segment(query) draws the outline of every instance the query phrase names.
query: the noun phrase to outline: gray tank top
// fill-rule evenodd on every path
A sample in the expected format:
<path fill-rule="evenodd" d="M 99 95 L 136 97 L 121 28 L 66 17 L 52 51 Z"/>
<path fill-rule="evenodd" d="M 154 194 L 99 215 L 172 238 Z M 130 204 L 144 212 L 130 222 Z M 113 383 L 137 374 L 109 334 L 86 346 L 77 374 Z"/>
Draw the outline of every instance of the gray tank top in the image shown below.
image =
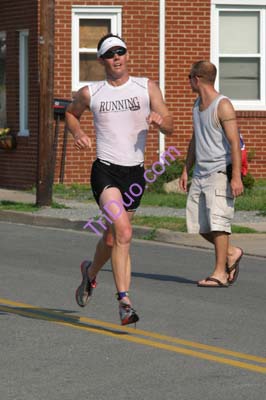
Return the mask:
<path fill-rule="evenodd" d="M 200 98 L 197 99 L 193 108 L 193 119 L 195 139 L 195 149 L 196 161 L 193 176 L 202 177 L 218 171 L 225 171 L 227 165 L 231 163 L 231 153 L 230 146 L 223 129 L 218 119 L 217 110 L 219 102 L 226 97 L 222 95 L 218 95 L 213 101 L 208 108 L 202 111 L 199 110 Z"/>

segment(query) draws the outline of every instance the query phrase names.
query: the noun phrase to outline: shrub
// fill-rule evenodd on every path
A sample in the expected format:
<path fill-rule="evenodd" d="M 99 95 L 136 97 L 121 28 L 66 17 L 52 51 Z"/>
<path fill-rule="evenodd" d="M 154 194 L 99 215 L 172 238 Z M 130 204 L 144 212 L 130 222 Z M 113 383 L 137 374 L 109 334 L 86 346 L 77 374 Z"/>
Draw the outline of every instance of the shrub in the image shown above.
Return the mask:
<path fill-rule="evenodd" d="M 183 167 L 185 163 L 185 160 L 176 159 L 167 166 L 165 166 L 165 171 L 161 175 L 157 175 L 157 179 L 152 183 L 148 184 L 147 191 L 149 192 L 164 193 L 163 184 L 171 181 L 180 177 L 182 173 Z M 255 179 L 252 174 L 248 173 L 243 178 L 243 184 L 246 189 L 252 189 L 255 184 Z M 154 172 L 150 173 L 152 174 L 147 174 L 149 178 L 154 179 Z M 193 170 L 192 168 L 189 174 L 189 178 L 193 177 L 192 176 Z M 146 168 L 147 169 L 151 169 L 151 166 Z"/>
<path fill-rule="evenodd" d="M 247 175 L 243 177 L 243 184 L 246 189 L 252 189 L 254 187 L 255 183 L 255 178 L 249 173 L 247 173 Z"/>
<path fill-rule="evenodd" d="M 167 166 L 166 164 L 165 169 L 165 170 L 161 175 L 157 175 L 157 179 L 152 183 L 151 182 L 148 186 L 147 191 L 152 192 L 162 193 L 164 192 L 163 188 L 163 184 L 171 181 L 180 177 L 185 162 L 184 160 L 176 159 Z M 152 175 L 147 174 L 152 180 L 154 173 L 150 174 Z M 145 168 L 150 170 L 150 167 Z"/>

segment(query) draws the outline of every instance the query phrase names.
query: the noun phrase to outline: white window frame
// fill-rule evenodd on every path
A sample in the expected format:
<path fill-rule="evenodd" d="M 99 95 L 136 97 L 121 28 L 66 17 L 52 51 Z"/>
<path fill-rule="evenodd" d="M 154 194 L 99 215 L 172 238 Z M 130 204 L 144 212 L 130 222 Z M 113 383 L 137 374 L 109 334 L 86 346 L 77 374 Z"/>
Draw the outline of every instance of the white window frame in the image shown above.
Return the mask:
<path fill-rule="evenodd" d="M 95 53 L 96 49 L 83 49 L 79 48 L 79 19 L 110 19 L 111 33 L 121 36 L 122 26 L 122 7 L 118 6 L 73 6 L 72 9 L 72 91 L 76 91 L 89 82 L 83 81 L 79 81 L 79 57 L 80 51 L 84 50 L 88 52 Z"/>
<path fill-rule="evenodd" d="M 260 100 L 232 100 L 235 109 L 245 111 L 249 110 L 264 111 L 266 110 L 266 29 L 266 0 L 257 0 L 253 1 L 247 0 L 211 0 L 211 60 L 217 67 L 217 77 L 215 87 L 219 92 L 219 11 L 255 11 L 260 13 L 260 62 Z M 251 59 L 253 55 L 258 58 L 258 54 L 250 54 L 248 55 Z M 246 54 L 237 54 L 238 57 L 246 57 Z"/>
<path fill-rule="evenodd" d="M 7 119 L 6 99 L 6 80 L 5 83 L 4 89 L 0 95 L 2 95 L 3 96 L 2 101 L 3 99 L 4 113 L 3 111 L 4 117 L 4 119 L 2 127 L 0 124 L 0 128 L 4 128 L 6 127 Z M 0 38 L 5 40 L 6 42 L 7 36 L 7 32 L 3 30 L 4 31 L 0 31 Z M 6 48 L 5 50 L 5 70 L 6 68 Z M 5 45 L 6 47 L 6 44 Z"/>
<path fill-rule="evenodd" d="M 19 129 L 18 136 L 29 136 L 28 122 L 29 118 L 29 73 L 29 30 L 20 30 L 19 33 Z"/>

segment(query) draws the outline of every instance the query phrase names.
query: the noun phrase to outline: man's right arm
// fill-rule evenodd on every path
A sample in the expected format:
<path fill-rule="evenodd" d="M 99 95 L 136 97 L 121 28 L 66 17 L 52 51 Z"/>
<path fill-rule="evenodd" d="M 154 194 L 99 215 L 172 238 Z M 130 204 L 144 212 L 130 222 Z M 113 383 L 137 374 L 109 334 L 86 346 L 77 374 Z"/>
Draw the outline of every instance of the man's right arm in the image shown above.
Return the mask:
<path fill-rule="evenodd" d="M 91 141 L 89 137 L 83 131 L 80 126 L 80 119 L 85 110 L 89 108 L 90 97 L 88 87 L 82 87 L 76 94 L 73 100 L 69 105 L 66 110 L 65 118 L 66 122 L 66 126 L 71 133 L 74 139 L 76 149 L 83 149 L 87 147 L 91 148 Z"/>
<path fill-rule="evenodd" d="M 188 175 L 195 162 L 195 137 L 193 132 L 193 135 L 189 143 L 186 160 L 181 176 L 179 180 L 179 186 L 182 191 L 187 192 Z"/>

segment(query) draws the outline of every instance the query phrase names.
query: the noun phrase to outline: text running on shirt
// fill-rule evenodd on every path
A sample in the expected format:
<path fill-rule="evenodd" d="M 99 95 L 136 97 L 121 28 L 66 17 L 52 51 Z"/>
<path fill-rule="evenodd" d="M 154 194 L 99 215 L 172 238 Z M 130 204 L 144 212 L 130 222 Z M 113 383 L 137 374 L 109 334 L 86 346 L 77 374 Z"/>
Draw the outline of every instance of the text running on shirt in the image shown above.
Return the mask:
<path fill-rule="evenodd" d="M 103 113 L 114 112 L 133 111 L 141 110 L 140 109 L 140 104 L 138 98 L 139 97 L 131 97 L 133 98 L 110 101 L 101 101 L 100 105 L 99 112 Z"/>

